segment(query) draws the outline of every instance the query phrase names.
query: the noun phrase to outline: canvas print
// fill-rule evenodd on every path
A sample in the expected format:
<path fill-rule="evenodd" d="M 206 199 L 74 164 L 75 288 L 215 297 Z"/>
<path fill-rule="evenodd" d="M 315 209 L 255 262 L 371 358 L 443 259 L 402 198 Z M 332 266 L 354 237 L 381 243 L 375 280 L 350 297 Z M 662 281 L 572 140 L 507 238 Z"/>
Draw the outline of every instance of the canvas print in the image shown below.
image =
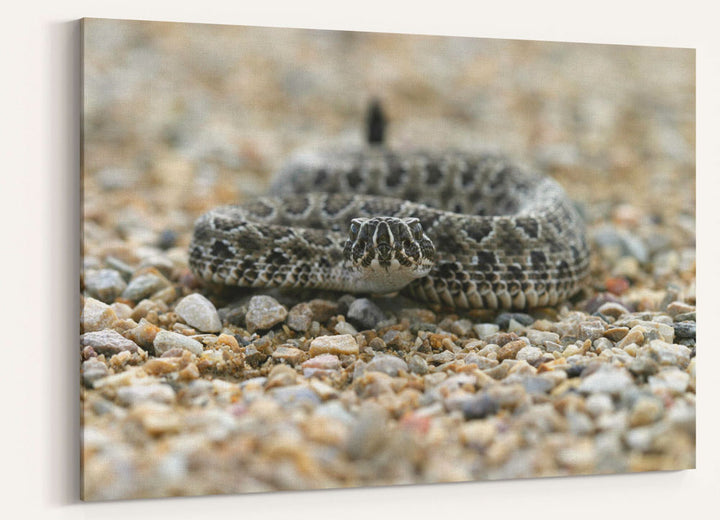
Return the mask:
<path fill-rule="evenodd" d="M 688 49 L 96 19 L 82 20 L 83 101 L 81 314 L 78 358 L 82 409 L 82 493 L 85 501 L 605 474 L 687 469 L 695 467 L 696 332 L 695 277 L 695 52 Z"/>

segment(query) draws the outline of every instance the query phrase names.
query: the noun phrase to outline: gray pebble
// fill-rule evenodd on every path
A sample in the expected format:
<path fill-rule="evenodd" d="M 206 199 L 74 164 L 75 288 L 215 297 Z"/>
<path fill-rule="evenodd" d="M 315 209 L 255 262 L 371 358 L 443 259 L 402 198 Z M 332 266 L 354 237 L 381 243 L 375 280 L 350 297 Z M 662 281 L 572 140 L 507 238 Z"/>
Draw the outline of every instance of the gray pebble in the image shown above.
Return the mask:
<path fill-rule="evenodd" d="M 473 325 L 471 321 L 467 319 L 459 319 L 461 320 L 454 321 L 450 327 L 450 331 L 460 337 L 467 337 L 473 329 Z"/>
<path fill-rule="evenodd" d="M 198 341 L 178 333 L 162 330 L 155 336 L 153 343 L 156 355 L 160 355 L 171 349 L 176 348 L 187 350 L 196 355 L 202 354 L 203 350 L 202 344 Z"/>
<path fill-rule="evenodd" d="M 496 414 L 499 410 L 500 407 L 497 401 L 484 393 L 463 403 L 462 410 L 466 420 L 477 419 L 482 419 L 488 416 Z"/>
<path fill-rule="evenodd" d="M 284 321 L 288 314 L 287 309 L 272 297 L 264 295 L 258 295 L 251 298 L 245 318 L 248 331 L 252 333 L 258 330 L 266 330 Z"/>
<path fill-rule="evenodd" d="M 653 393 L 666 391 L 672 393 L 682 393 L 686 391 L 690 380 L 689 374 L 676 368 L 663 371 L 656 375 L 648 377 L 648 382 Z"/>
<path fill-rule="evenodd" d="M 165 404 L 171 404 L 175 399 L 175 393 L 170 385 L 161 383 L 156 384 L 127 386 L 119 388 L 117 394 L 118 401 L 125 406 L 132 406 L 140 403 L 149 402 L 153 402 Z"/>
<path fill-rule="evenodd" d="M 602 393 L 617 394 L 632 386 L 633 382 L 633 378 L 625 368 L 603 367 L 583 379 L 579 387 L 579 391 L 585 393 Z"/>
<path fill-rule="evenodd" d="M 378 354 L 367 364 L 366 371 L 373 371 L 382 372 L 394 377 L 397 376 L 400 371 L 408 372 L 408 366 L 406 362 L 400 358 L 390 355 Z"/>
<path fill-rule="evenodd" d="M 492 335 L 498 332 L 500 328 L 497 324 L 485 323 L 481 323 L 473 326 L 473 329 L 478 337 L 481 339 Z"/>
<path fill-rule="evenodd" d="M 648 377 L 648 376 L 656 374 L 659 370 L 658 364 L 650 358 L 645 356 L 641 357 L 636 357 L 629 363 L 628 368 L 632 373 L 638 376 Z"/>
<path fill-rule="evenodd" d="M 525 335 L 533 346 L 543 346 L 546 341 L 557 343 L 561 340 L 558 334 L 553 332 L 534 330 L 536 329 L 528 329 L 525 334 Z"/>
<path fill-rule="evenodd" d="M 662 365 L 675 365 L 684 368 L 689 364 L 691 356 L 691 351 L 688 347 L 681 345 L 668 343 L 661 340 L 653 340 L 647 348 L 652 358 L 656 360 Z M 643 351 L 647 350 L 644 347 Z"/>
<path fill-rule="evenodd" d="M 169 282 L 165 279 L 157 275 L 149 273 L 137 276 L 136 278 L 132 279 L 123 292 L 122 297 L 129 300 L 135 301 L 139 301 L 168 286 Z"/>
<path fill-rule="evenodd" d="M 425 359 L 419 355 L 415 354 L 409 359 L 408 367 L 410 371 L 416 374 L 423 375 L 428 372 L 428 365 Z"/>
<path fill-rule="evenodd" d="M 307 405 L 314 406 L 320 403 L 321 399 L 313 390 L 306 386 L 302 385 L 290 385 L 272 389 L 271 393 L 276 401 L 283 406 L 300 406 Z"/>
<path fill-rule="evenodd" d="M 95 358 L 91 358 L 82 363 L 82 376 L 84 385 L 91 388 L 94 382 L 95 381 L 106 376 L 109 372 L 107 366 L 102 362 Z"/>
<path fill-rule="evenodd" d="M 139 170 L 112 166 L 114 167 L 108 167 L 98 171 L 95 175 L 96 180 L 104 190 L 109 190 L 128 189 L 134 187 L 141 178 L 141 174 Z"/>
<path fill-rule="evenodd" d="M 296 331 L 301 332 L 307 331 L 311 324 L 313 317 L 313 313 L 312 309 L 308 303 L 303 302 L 292 307 L 288 313 L 287 320 L 286 320 L 288 327 Z"/>
<path fill-rule="evenodd" d="M 189 325 L 202 332 L 218 332 L 223 328 L 217 311 L 214 305 L 206 298 L 198 293 L 194 293 L 185 297 L 179 301 L 175 308 L 175 312 Z"/>
<path fill-rule="evenodd" d="M 100 270 L 88 273 L 85 277 L 85 288 L 88 294 L 106 303 L 111 303 L 125 291 L 127 284 L 119 272 L 113 269 L 102 269 Z"/>
<path fill-rule="evenodd" d="M 520 380 L 527 392 L 531 394 L 544 394 L 553 389 L 555 385 L 553 381 L 547 378 L 540 376 L 526 376 Z"/>
<path fill-rule="evenodd" d="M 123 336 L 114 330 L 108 329 L 99 331 L 89 332 L 80 336 L 80 342 L 82 346 L 91 346 L 97 353 L 111 356 L 123 351 L 136 352 L 140 350 L 137 344 Z"/>
<path fill-rule="evenodd" d="M 510 326 L 510 321 L 513 320 L 521 325 L 526 326 L 532 325 L 536 321 L 533 317 L 527 314 L 523 313 L 502 313 L 496 318 L 495 323 L 502 329 L 506 329 Z"/>
<path fill-rule="evenodd" d="M 693 321 L 678 321 L 673 324 L 674 331 L 675 335 L 679 338 L 690 339 L 695 339 L 696 335 L 696 323 L 693 319 Z"/>
<path fill-rule="evenodd" d="M 515 359 L 524 360 L 531 364 L 536 362 L 543 356 L 543 352 L 540 348 L 532 346 L 526 346 L 521 349 L 517 352 Z"/>
<path fill-rule="evenodd" d="M 347 318 L 363 330 L 374 329 L 378 323 L 387 319 L 383 311 L 373 302 L 366 298 L 360 298 L 354 300 L 350 305 L 347 312 Z"/>

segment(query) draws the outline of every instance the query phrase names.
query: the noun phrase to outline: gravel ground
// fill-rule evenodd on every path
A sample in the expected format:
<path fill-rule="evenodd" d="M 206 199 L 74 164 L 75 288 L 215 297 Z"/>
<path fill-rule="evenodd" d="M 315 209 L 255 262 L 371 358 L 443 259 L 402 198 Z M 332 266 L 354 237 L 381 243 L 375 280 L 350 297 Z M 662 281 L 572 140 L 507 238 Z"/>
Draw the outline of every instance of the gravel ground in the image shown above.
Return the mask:
<path fill-rule="evenodd" d="M 92 20 L 85 23 L 84 206 L 80 357 L 82 382 L 84 498 L 92 500 L 683 469 L 695 467 L 695 155 L 694 54 L 690 50 Z M 381 97 L 391 118 L 389 142 L 397 148 L 420 146 L 499 150 L 560 180 L 586 217 L 593 254 L 592 278 L 586 290 L 563 306 L 520 313 L 455 312 L 403 299 L 326 293 L 293 294 L 265 291 L 214 294 L 202 288 L 187 267 L 187 248 L 194 219 L 213 206 L 245 200 L 265 191 L 273 172 L 297 149 L 361 141 L 363 109 L 372 96 Z"/>

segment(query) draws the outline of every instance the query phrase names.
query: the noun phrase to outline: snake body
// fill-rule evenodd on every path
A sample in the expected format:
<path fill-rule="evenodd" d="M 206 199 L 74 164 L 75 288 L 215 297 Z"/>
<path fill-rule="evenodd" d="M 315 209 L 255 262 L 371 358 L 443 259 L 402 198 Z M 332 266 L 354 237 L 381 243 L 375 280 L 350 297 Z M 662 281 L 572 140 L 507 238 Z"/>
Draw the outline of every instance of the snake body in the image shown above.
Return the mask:
<path fill-rule="evenodd" d="M 269 195 L 242 204 L 217 208 L 197 219 L 188 257 L 192 270 L 204 281 L 233 286 L 325 289 L 357 293 L 380 293 L 400 290 L 418 299 L 451 307 L 503 309 L 555 305 L 573 295 L 581 287 L 589 268 L 589 255 L 582 218 L 559 184 L 550 178 L 521 169 L 500 156 L 456 151 L 396 153 L 382 146 L 368 146 L 358 150 L 308 153 L 297 157 L 282 170 Z"/>

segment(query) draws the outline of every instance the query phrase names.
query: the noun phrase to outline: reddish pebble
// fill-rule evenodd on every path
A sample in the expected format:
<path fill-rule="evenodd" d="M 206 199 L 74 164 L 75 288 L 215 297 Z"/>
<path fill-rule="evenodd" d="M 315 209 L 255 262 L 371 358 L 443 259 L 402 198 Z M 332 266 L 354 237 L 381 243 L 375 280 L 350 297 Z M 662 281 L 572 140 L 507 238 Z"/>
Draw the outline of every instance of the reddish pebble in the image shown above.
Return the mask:
<path fill-rule="evenodd" d="M 426 434 L 429 430 L 431 421 L 430 417 L 424 416 L 420 416 L 414 413 L 408 412 L 400 419 L 400 426 L 404 429 L 410 430 L 422 434 Z"/>
<path fill-rule="evenodd" d="M 617 278 L 610 278 L 606 279 L 605 284 L 606 289 L 611 293 L 616 295 L 620 295 L 624 293 L 629 288 L 629 284 L 628 280 L 624 278 L 619 277 Z"/>

